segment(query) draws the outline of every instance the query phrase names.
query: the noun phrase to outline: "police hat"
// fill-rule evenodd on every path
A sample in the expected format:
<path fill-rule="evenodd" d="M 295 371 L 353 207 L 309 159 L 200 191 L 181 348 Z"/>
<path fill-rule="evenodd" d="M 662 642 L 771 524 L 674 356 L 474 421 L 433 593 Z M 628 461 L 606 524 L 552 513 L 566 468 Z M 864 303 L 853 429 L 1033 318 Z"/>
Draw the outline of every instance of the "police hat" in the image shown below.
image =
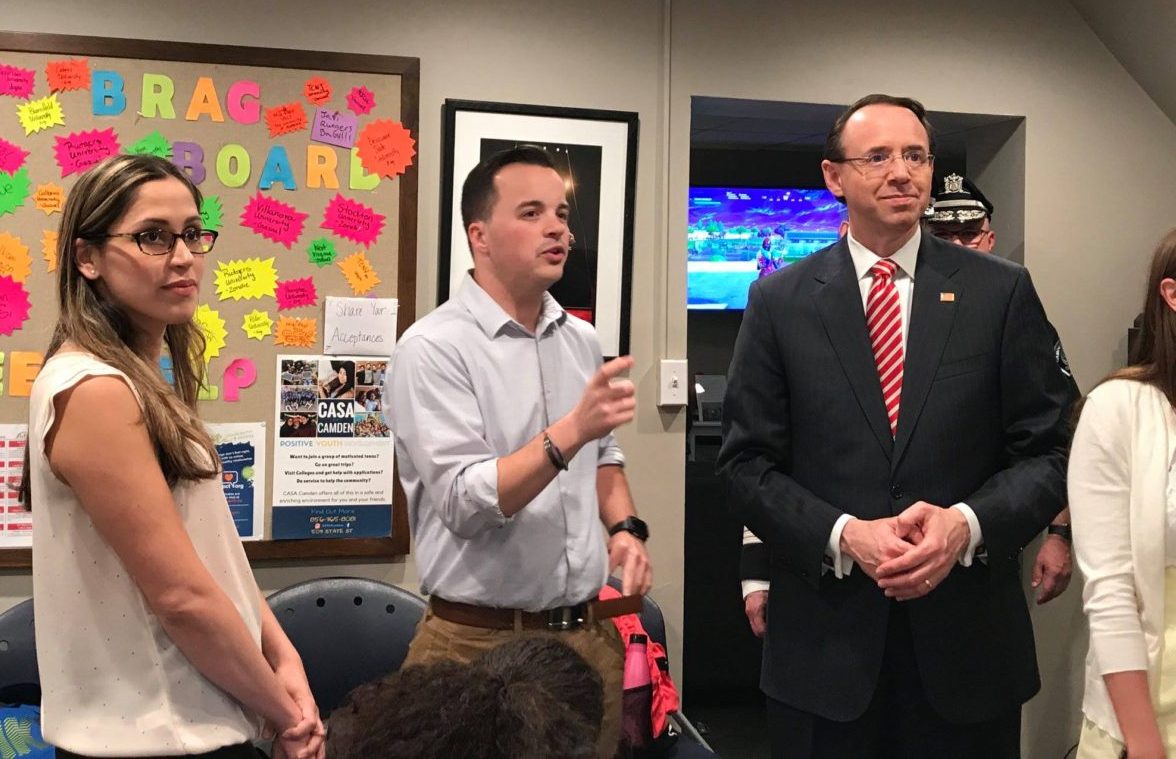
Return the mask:
<path fill-rule="evenodd" d="M 941 192 L 936 194 L 928 220 L 932 222 L 952 222 L 961 223 L 991 217 L 994 209 L 992 205 L 978 188 L 968 179 L 960 175 L 953 173 L 944 177 Z"/>

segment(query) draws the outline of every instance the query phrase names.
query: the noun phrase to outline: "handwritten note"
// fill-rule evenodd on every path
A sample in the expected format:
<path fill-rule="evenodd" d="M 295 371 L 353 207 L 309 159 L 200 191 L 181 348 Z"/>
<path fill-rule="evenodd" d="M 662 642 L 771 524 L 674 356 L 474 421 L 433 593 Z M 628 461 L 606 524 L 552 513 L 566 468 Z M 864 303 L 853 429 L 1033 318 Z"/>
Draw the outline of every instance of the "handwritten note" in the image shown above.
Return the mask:
<path fill-rule="evenodd" d="M 270 316 L 266 311 L 256 309 L 244 315 L 242 323 L 242 329 L 249 339 L 263 340 L 263 338 L 272 334 L 273 328 L 273 322 Z"/>
<path fill-rule="evenodd" d="M 55 149 L 56 159 L 63 177 L 73 173 L 81 173 L 109 156 L 116 155 L 120 152 L 119 140 L 112 127 L 104 130 L 92 130 L 72 133 L 64 137 L 55 137 Z"/>
<path fill-rule="evenodd" d="M 32 196 L 36 208 L 48 215 L 55 213 L 61 213 L 64 207 L 66 195 L 63 186 L 51 183 L 46 183 L 37 186 Z"/>
<path fill-rule="evenodd" d="M 218 262 L 215 277 L 217 296 L 220 300 L 230 300 L 255 299 L 274 295 L 277 281 L 277 272 L 275 266 L 275 258 L 264 259 L 252 258 Z"/>
<path fill-rule="evenodd" d="M 316 76 L 306 81 L 304 85 L 304 94 L 308 101 L 317 106 L 327 103 L 332 98 L 332 88 L 329 82 L 322 77 Z"/>
<path fill-rule="evenodd" d="M 8 232 L 0 232 L 0 275 L 7 276 L 18 282 L 24 282 L 31 273 L 31 259 L 28 247 L 17 237 Z"/>
<path fill-rule="evenodd" d="M 369 207 L 336 194 L 325 210 L 324 219 L 320 227 L 334 231 L 339 236 L 369 247 L 375 243 L 385 223 L 385 217 Z"/>
<path fill-rule="evenodd" d="M 345 258 L 337 264 L 342 271 L 349 285 L 355 294 L 360 295 L 366 294 L 381 281 L 364 252 L 360 251 Z"/>
<path fill-rule="evenodd" d="M 54 93 L 64 91 L 89 89 L 91 76 L 87 59 L 76 59 L 72 60 L 48 61 L 46 71 L 50 91 Z"/>
<path fill-rule="evenodd" d="M 359 157 L 364 169 L 371 173 L 390 178 L 403 173 L 411 163 L 416 153 L 415 143 L 409 131 L 398 122 L 390 120 L 376 120 L 366 125 L 360 134 L 357 147 Z"/>
<path fill-rule="evenodd" d="M 173 153 L 171 144 L 157 129 L 134 143 L 127 150 L 128 153 L 137 154 L 148 154 L 171 160 Z"/>
<path fill-rule="evenodd" d="M 17 109 L 18 117 L 26 136 L 49 128 L 56 125 L 65 125 L 64 115 L 55 93 L 51 95 L 19 105 Z"/>
<path fill-rule="evenodd" d="M 306 112 L 300 102 L 293 102 L 265 109 L 265 117 L 269 133 L 271 138 L 295 132 L 306 128 L 308 124 Z"/>
<path fill-rule="evenodd" d="M 358 117 L 347 113 L 320 109 L 315 112 L 315 118 L 310 137 L 311 140 L 349 149 L 354 145 L 358 128 Z"/>
<path fill-rule="evenodd" d="M 14 173 L 0 171 L 0 215 L 14 213 L 17 207 L 23 206 L 29 194 L 29 181 L 27 167 L 23 167 Z"/>
<path fill-rule="evenodd" d="M 205 304 L 201 304 L 197 309 L 194 318 L 195 323 L 200 327 L 204 334 L 206 342 L 203 358 L 206 363 L 220 354 L 221 349 L 225 347 L 227 333 L 224 319 L 220 317 L 219 313 Z"/>
<path fill-rule="evenodd" d="M 43 230 L 42 241 L 42 255 L 46 263 L 48 272 L 53 272 L 57 270 L 58 254 L 58 245 L 59 233 L 55 230 Z"/>
<path fill-rule="evenodd" d="M 397 298 L 350 298 L 329 296 L 325 299 L 324 318 L 324 353 L 331 355 L 349 354 L 377 356 L 390 356 L 395 346 L 398 304 Z"/>
<path fill-rule="evenodd" d="M 301 235 L 307 214 L 299 212 L 291 205 L 283 203 L 259 192 L 250 199 L 242 214 L 242 225 L 253 230 L 257 234 L 283 245 L 289 250 Z"/>
<path fill-rule="evenodd" d="M 279 311 L 300 307 L 317 305 L 318 298 L 316 287 L 312 278 L 306 278 L 287 280 L 278 282 L 275 296 L 277 301 Z"/>
<path fill-rule="evenodd" d="M 204 195 L 201 205 L 200 211 L 203 227 L 210 230 L 219 231 L 223 223 L 223 206 L 218 196 L 214 195 Z"/>
<path fill-rule="evenodd" d="M 357 115 L 365 115 L 371 112 L 375 106 L 375 96 L 373 92 L 364 86 L 359 86 L 351 89 L 346 98 L 348 108 Z"/>
<path fill-rule="evenodd" d="M 28 294 L 23 284 L 8 276 L 0 276 L 0 334 L 11 336 L 13 332 L 21 328 L 28 317 L 31 305 Z"/>
<path fill-rule="evenodd" d="M 34 90 L 36 71 L 7 65 L 0 65 L 0 96 L 8 96 L 20 99 L 28 99 Z"/>
<path fill-rule="evenodd" d="M 327 238 L 317 238 L 312 240 L 307 250 L 308 260 L 320 268 L 328 265 L 334 261 L 336 256 L 336 249 L 334 243 Z"/>
<path fill-rule="evenodd" d="M 0 138 L 0 170 L 9 173 L 14 173 L 21 168 L 29 152 L 14 144 Z"/>
<path fill-rule="evenodd" d="M 317 320 L 313 318 L 297 318 L 285 316 L 281 316 L 278 321 L 276 327 L 275 344 L 296 347 L 313 347 L 317 336 Z"/>

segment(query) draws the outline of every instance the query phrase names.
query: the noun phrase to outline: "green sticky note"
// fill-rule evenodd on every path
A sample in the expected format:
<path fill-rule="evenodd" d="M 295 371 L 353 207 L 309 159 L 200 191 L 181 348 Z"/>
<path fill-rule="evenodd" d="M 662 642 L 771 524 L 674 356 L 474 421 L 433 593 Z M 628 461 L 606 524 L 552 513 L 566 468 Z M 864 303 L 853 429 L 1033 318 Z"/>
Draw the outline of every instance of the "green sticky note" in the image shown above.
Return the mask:
<path fill-rule="evenodd" d="M 29 180 L 26 168 L 22 168 L 14 173 L 0 171 L 0 215 L 11 213 L 15 213 L 16 208 L 23 205 L 29 194 Z"/>
<path fill-rule="evenodd" d="M 223 207 L 217 195 L 204 196 L 200 211 L 204 228 L 210 230 L 219 231 L 223 222 Z"/>
<path fill-rule="evenodd" d="M 320 267 L 326 266 L 332 263 L 336 256 L 336 250 L 333 242 L 327 238 L 318 238 L 312 241 L 307 251 L 309 261 Z"/>
<path fill-rule="evenodd" d="M 173 154 L 171 143 L 157 130 L 155 130 L 132 145 L 128 148 L 128 152 L 132 154 L 148 154 L 171 160 Z"/>

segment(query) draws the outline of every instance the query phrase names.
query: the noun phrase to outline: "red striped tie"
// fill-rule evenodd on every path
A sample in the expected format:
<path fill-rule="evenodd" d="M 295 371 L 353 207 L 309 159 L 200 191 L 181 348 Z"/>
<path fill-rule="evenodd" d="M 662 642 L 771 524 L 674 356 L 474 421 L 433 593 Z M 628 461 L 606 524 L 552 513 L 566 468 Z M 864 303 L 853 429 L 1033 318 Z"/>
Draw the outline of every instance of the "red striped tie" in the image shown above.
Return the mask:
<path fill-rule="evenodd" d="M 881 259 L 870 268 L 873 279 L 867 300 L 866 315 L 872 349 L 879 374 L 883 397 L 887 412 L 892 436 L 896 434 L 902 385 L 904 356 L 902 332 L 902 322 L 898 292 L 893 280 L 897 265 L 891 259 Z"/>

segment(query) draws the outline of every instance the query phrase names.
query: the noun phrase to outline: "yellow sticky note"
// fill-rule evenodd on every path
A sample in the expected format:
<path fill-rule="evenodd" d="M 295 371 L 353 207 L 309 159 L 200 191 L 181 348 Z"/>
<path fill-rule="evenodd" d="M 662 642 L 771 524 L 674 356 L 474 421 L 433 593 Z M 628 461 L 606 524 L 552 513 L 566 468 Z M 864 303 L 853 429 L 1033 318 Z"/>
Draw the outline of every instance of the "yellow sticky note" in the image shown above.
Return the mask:
<path fill-rule="evenodd" d="M 226 345 L 227 332 L 225 328 L 225 320 L 220 317 L 219 313 L 205 304 L 200 304 L 194 316 L 194 320 L 204 333 L 206 344 L 203 358 L 206 363 L 219 354 L 221 349 Z"/>
<path fill-rule="evenodd" d="M 18 282 L 24 282 L 31 272 L 31 260 L 28 247 L 24 245 L 20 239 L 7 232 L 0 232 L 0 275 L 8 276 Z"/>
<path fill-rule="evenodd" d="M 49 128 L 55 125 L 65 125 L 64 116 L 56 94 L 52 94 L 44 98 L 29 101 L 17 106 L 18 116 L 21 124 L 25 131 L 26 136 Z"/>
<path fill-rule="evenodd" d="M 300 318 L 280 316 L 276 326 L 275 344 L 280 345 L 300 347 L 312 347 L 315 343 L 317 336 L 317 320 L 313 318 Z"/>
<path fill-rule="evenodd" d="M 261 340 L 265 337 L 271 335 L 273 331 L 273 322 L 270 316 L 267 312 L 260 310 L 254 310 L 243 317 L 242 328 L 248 338 L 253 339 Z"/>
<path fill-rule="evenodd" d="M 38 185 L 32 196 L 37 209 L 48 215 L 55 213 L 61 213 L 65 202 L 65 191 L 63 187 L 52 183 Z"/>
<path fill-rule="evenodd" d="M 54 230 L 44 230 L 42 240 L 42 253 L 43 257 L 46 262 L 48 272 L 53 272 L 57 269 L 58 253 L 57 247 L 58 243 L 58 231 Z"/>
<path fill-rule="evenodd" d="M 217 297 L 221 300 L 235 300 L 260 298 L 264 296 L 274 297 L 278 277 L 273 257 L 263 260 L 256 258 L 219 262 L 215 275 Z"/>
<path fill-rule="evenodd" d="M 364 295 L 372 289 L 381 281 L 364 252 L 358 251 L 337 263 L 351 288 L 356 295 Z"/>

